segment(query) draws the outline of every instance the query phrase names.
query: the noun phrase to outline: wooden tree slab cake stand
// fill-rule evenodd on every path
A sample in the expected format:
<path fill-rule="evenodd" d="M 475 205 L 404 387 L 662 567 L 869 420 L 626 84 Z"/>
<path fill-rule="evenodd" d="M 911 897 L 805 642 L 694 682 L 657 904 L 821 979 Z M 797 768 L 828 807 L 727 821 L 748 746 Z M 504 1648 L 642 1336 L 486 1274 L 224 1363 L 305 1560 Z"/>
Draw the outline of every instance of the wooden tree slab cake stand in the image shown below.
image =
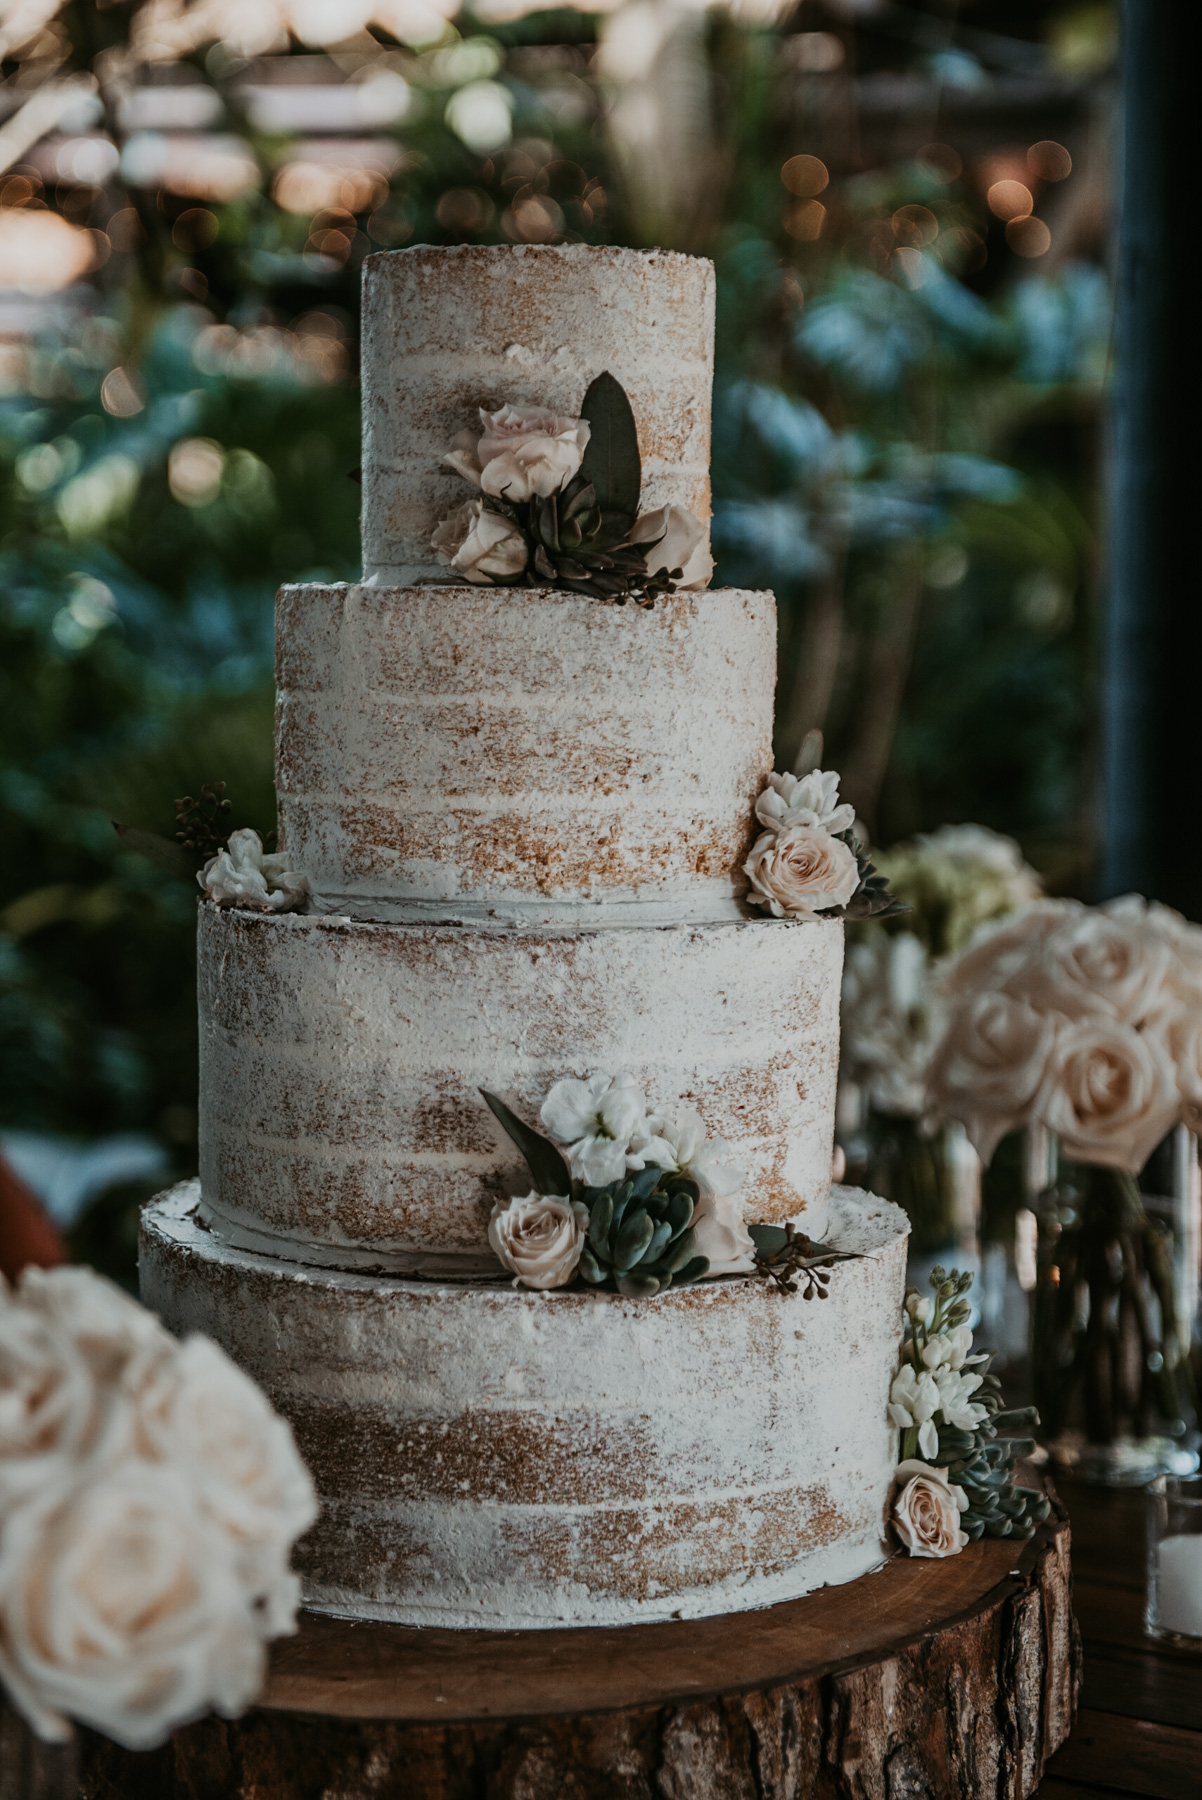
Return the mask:
<path fill-rule="evenodd" d="M 165 1750 L 136 1756 L 88 1733 L 80 1744 L 80 1794 L 96 1800 L 511 1800 L 987 1800 L 1027 1800 L 1073 1722 L 1080 1671 L 1079 1637 L 1072 1612 L 1068 1522 L 1059 1506 L 1028 1543 L 983 1542 L 946 1561 L 891 1560 L 881 1571 L 770 1609 L 702 1620 L 620 1628 L 506 1633 L 421 1630 L 305 1616 L 298 1636 L 275 1645 L 269 1686 L 258 1708 L 236 1723 L 210 1718 L 178 1732 Z"/>

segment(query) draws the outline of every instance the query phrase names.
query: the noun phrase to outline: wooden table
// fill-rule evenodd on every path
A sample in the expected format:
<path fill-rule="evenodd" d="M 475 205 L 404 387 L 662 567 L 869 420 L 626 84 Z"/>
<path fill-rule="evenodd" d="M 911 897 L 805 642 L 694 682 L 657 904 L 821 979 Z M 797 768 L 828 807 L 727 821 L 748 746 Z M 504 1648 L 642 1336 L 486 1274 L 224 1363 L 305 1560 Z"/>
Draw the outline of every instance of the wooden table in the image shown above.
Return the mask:
<path fill-rule="evenodd" d="M 1142 1491 L 1103 1490 L 1060 1479 L 1056 1485 L 1071 1519 L 1075 1609 L 1084 1641 L 1084 1681 L 1077 1723 L 1068 1741 L 1051 1760 L 1038 1791 L 1039 1800 L 1119 1800 L 1119 1796 L 1140 1796 L 1155 1800 L 1202 1800 L 1202 1651 L 1186 1652 L 1161 1645 L 1144 1634 L 1145 1497 Z"/>

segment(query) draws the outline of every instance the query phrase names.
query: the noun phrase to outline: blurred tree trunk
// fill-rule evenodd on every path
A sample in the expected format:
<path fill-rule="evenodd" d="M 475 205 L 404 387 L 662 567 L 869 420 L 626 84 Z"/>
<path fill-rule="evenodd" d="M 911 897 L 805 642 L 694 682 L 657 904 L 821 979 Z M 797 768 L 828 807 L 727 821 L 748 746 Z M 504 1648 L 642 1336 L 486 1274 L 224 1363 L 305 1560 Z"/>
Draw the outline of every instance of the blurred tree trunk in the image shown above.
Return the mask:
<path fill-rule="evenodd" d="M 1195 98 L 1201 20 L 1198 9 L 1151 0 L 1127 0 L 1123 8 L 1122 83 L 1123 160 L 1118 248 L 1118 354 L 1113 409 L 1110 563 L 1103 692 L 1104 757 L 1102 894 L 1140 890 L 1202 920 L 1202 783 L 1199 779 L 1197 717 L 1202 650 L 1202 611 L 1197 594 L 1199 337 L 1194 266 Z"/>

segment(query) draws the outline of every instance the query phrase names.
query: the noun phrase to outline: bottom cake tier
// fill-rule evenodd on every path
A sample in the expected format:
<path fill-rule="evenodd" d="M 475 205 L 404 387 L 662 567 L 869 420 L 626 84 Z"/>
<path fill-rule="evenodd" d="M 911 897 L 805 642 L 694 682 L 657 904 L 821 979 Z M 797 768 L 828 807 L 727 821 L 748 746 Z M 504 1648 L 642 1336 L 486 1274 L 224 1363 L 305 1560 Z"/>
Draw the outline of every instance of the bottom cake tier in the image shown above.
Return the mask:
<path fill-rule="evenodd" d="M 885 1410 L 896 1364 L 908 1225 L 898 1208 L 852 1189 L 833 1190 L 828 1239 L 859 1258 L 834 1266 L 827 1299 L 808 1302 L 761 1279 L 722 1279 L 640 1300 L 574 1290 L 539 1293 L 502 1283 L 453 1285 L 303 1266 L 225 1245 L 198 1220 L 199 1183 L 163 1195 L 142 1214 L 142 1297 L 175 1332 L 201 1331 L 218 1341 L 262 1386 L 291 1424 L 321 1494 L 322 1515 L 296 1552 L 307 1605 L 320 1611 L 413 1624 L 497 1629 L 606 1624 L 706 1616 L 768 1605 L 859 1576 L 880 1562 L 897 1437 Z"/>

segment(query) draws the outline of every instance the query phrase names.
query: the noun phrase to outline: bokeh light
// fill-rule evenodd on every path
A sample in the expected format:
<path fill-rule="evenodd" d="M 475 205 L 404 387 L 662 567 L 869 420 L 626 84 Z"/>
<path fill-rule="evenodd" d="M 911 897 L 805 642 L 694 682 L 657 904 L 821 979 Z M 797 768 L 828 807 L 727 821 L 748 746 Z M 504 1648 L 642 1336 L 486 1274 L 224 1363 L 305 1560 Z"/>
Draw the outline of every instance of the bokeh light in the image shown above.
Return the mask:
<path fill-rule="evenodd" d="M 1005 234 L 1008 245 L 1020 256 L 1031 259 L 1043 256 L 1052 246 L 1052 233 L 1045 222 L 1033 216 L 1013 219 L 1007 224 Z"/>
<path fill-rule="evenodd" d="M 999 218 L 1005 220 L 1015 220 L 1023 218 L 1031 213 L 1034 205 L 1034 197 L 1030 189 L 1019 180 L 1003 179 L 993 183 L 987 190 L 986 199 L 990 210 Z"/>
<path fill-rule="evenodd" d="M 828 167 L 817 157 L 806 153 L 790 157 L 781 168 L 781 179 L 789 193 L 804 198 L 812 197 L 824 191 L 829 184 L 830 177 Z"/>
<path fill-rule="evenodd" d="M 1030 146 L 1026 155 L 1027 164 L 1033 174 L 1045 182 L 1058 182 L 1068 177 L 1073 167 L 1072 158 L 1068 150 L 1055 140 L 1042 140 Z"/>
<path fill-rule="evenodd" d="M 0 207 L 0 288 L 36 295 L 61 291 L 86 274 L 97 264 L 97 249 L 92 232 L 75 226 L 55 212 Z"/>
<path fill-rule="evenodd" d="M 210 504 L 219 495 L 225 464 L 225 453 L 219 444 L 208 438 L 189 438 L 177 442 L 170 451 L 168 462 L 168 483 L 173 497 L 185 506 L 196 507 Z"/>

